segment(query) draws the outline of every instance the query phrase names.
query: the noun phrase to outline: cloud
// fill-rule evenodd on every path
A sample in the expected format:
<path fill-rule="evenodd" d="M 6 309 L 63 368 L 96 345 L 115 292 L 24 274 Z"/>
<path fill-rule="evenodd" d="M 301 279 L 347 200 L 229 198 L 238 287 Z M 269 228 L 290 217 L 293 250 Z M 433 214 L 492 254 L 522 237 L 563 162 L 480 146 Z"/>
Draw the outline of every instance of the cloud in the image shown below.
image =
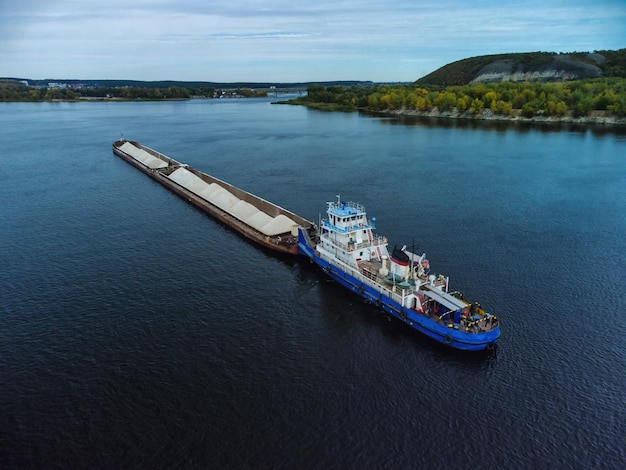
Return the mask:
<path fill-rule="evenodd" d="M 626 6 L 615 0 L 599 2 L 592 9 L 583 1 L 517 1 L 429 2 L 390 0 L 342 1 L 328 2 L 233 0 L 229 2 L 190 0 L 175 2 L 159 0 L 93 2 L 21 0 L 14 5 L 3 4 L 0 8 L 0 75 L 38 77 L 118 78 L 238 81 L 271 77 L 275 82 L 283 79 L 285 73 L 302 81 L 328 79 L 413 80 L 449 62 L 471 56 L 503 52 L 592 50 L 624 47 L 626 36 Z"/>

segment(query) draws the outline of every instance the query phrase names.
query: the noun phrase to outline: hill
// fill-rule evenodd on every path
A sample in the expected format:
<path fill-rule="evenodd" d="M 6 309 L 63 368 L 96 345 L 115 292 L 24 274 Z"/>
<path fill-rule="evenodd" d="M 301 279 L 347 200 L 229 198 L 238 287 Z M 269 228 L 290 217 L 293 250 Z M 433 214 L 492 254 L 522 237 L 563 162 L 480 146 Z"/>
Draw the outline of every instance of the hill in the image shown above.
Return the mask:
<path fill-rule="evenodd" d="M 560 82 L 590 78 L 611 77 L 619 77 L 626 78 L 626 48 L 615 51 L 602 51 L 561 54 L 546 52 L 536 52 L 479 56 L 461 60 L 447 65 L 419 79 L 415 83 L 421 85 L 449 86 L 508 81 L 515 82 Z"/>

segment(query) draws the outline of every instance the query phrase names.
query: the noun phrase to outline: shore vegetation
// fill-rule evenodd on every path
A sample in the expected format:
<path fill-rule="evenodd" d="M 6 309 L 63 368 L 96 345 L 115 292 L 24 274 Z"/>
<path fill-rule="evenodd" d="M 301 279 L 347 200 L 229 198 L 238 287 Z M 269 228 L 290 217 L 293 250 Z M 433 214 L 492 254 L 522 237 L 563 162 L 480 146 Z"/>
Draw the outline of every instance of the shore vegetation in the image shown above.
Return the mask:
<path fill-rule="evenodd" d="M 240 97 L 256 97 L 268 95 L 265 91 L 242 88 L 223 90 L 212 87 L 185 87 L 181 86 L 153 87 L 126 86 L 118 87 L 43 87 L 33 87 L 11 81 L 0 82 L 0 102 L 33 102 L 56 101 L 101 100 L 169 100 L 201 98 Z"/>
<path fill-rule="evenodd" d="M 363 87 L 353 87 L 313 85 L 309 86 L 307 95 L 288 102 L 317 108 L 350 111 L 360 109 L 368 111 L 412 114 L 431 113 L 462 115 L 468 117 L 484 115 L 487 110 L 490 115 L 503 118 L 564 117 L 583 117 L 599 112 L 621 118 L 626 116 L 626 78 L 611 77 L 567 82 L 550 83 L 526 82 L 522 83 L 506 82 L 452 86 L 382 85 Z"/>

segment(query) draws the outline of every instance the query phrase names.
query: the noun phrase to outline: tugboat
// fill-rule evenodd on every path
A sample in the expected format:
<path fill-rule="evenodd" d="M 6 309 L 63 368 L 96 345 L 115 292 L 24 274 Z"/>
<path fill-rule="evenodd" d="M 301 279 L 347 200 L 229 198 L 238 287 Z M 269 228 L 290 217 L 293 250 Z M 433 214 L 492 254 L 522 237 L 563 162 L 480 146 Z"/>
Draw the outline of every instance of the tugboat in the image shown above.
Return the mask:
<path fill-rule="evenodd" d="M 500 326 L 497 318 L 481 308 L 480 304 L 466 302 L 460 292 L 449 292 L 449 277 L 433 274 L 425 254 L 417 255 L 407 250 L 406 246 L 394 248 L 389 255 L 387 238 L 374 234 L 376 218 L 368 219 L 364 206 L 353 202 L 343 202 L 339 195 L 336 202 L 327 202 L 326 217 L 320 223 L 319 230 L 313 240 L 307 231 L 301 228 L 298 234 L 298 246 L 300 253 L 308 257 L 331 278 L 414 329 L 451 348 L 474 351 L 494 348 L 500 335 Z"/>

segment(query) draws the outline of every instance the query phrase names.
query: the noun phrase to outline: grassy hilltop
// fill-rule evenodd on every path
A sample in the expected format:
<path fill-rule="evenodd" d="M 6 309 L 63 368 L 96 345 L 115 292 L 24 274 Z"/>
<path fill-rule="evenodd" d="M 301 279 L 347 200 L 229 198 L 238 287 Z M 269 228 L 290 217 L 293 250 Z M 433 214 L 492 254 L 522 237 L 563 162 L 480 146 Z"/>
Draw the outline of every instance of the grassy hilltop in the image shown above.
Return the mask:
<path fill-rule="evenodd" d="M 604 51 L 563 54 L 543 52 L 491 55 L 480 56 L 465 59 L 451 63 L 419 79 L 414 83 L 423 85 L 455 86 L 481 82 L 485 83 L 503 81 L 523 81 L 556 82 L 605 77 L 619 77 L 626 78 L 626 48 L 615 51 Z"/>

